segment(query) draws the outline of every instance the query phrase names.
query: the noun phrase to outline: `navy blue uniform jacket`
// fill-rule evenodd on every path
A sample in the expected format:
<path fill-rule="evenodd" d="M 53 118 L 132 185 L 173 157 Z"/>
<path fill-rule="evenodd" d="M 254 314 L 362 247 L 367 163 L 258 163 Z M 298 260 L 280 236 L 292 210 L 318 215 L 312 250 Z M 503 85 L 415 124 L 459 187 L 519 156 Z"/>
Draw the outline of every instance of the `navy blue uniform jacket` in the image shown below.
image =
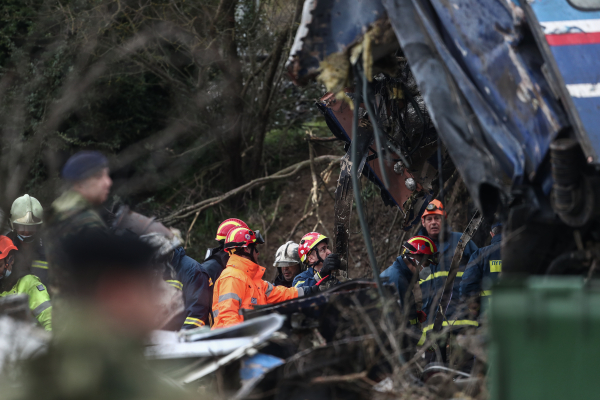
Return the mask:
<path fill-rule="evenodd" d="M 402 257 L 398 257 L 392 265 L 380 274 L 381 279 L 387 278 L 388 282 L 392 283 L 396 286 L 402 307 L 404 310 L 408 306 L 408 319 L 411 325 L 415 325 L 417 322 L 417 311 L 411 285 L 411 281 L 413 280 L 413 273 L 405 263 Z M 408 304 L 405 305 L 405 301 L 407 297 L 408 292 Z M 418 276 L 414 281 L 413 285 L 418 281 Z"/>
<path fill-rule="evenodd" d="M 440 253 L 440 263 L 436 265 L 431 265 L 431 273 L 427 278 L 420 282 L 420 285 L 423 296 L 423 310 L 428 316 L 429 323 L 432 323 L 436 313 L 431 307 L 435 296 L 437 292 L 443 290 L 455 250 L 462 233 L 456 232 L 445 232 L 445 240 L 442 247 L 438 240 L 433 240 Z M 451 301 L 445 313 L 449 319 L 453 319 L 453 315 L 458 307 L 460 296 L 460 284 L 466 265 L 472 254 L 478 250 L 478 247 L 470 240 L 465 249 L 459 265 L 459 270 L 455 279 L 453 289 Z M 423 228 L 419 231 L 419 235 L 428 236 L 427 231 Z"/>
<path fill-rule="evenodd" d="M 185 319 L 183 323 L 182 329 L 189 329 L 199 327 L 205 324 L 202 317 L 204 307 L 201 303 L 201 298 L 203 293 L 206 289 L 204 285 L 204 281 L 199 263 L 185 254 L 183 247 L 178 247 L 174 252 L 173 258 L 171 263 L 176 274 L 175 279 L 171 280 L 167 280 L 167 283 L 182 291 L 184 302 L 185 311 L 184 313 Z"/>
<path fill-rule="evenodd" d="M 488 296 L 492 293 L 490 289 L 493 283 L 497 281 L 502 268 L 501 253 L 501 245 L 502 235 L 498 234 L 493 237 L 490 245 L 482 248 L 477 251 L 471 256 L 460 285 L 460 296 L 463 301 L 467 299 L 479 295 L 484 296 Z"/>

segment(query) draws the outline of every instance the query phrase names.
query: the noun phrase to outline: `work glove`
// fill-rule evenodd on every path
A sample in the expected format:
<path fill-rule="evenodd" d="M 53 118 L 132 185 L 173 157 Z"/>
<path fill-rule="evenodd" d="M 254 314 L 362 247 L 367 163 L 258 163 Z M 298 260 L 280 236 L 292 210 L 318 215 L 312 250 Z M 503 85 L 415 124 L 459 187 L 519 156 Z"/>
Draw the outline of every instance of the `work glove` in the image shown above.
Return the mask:
<path fill-rule="evenodd" d="M 323 267 L 321 269 L 318 274 L 319 274 L 321 278 L 325 278 L 327 275 L 331 276 L 331 273 L 335 270 L 340 269 L 341 265 L 340 259 L 338 254 L 332 253 L 326 257 L 323 263 Z"/>
<path fill-rule="evenodd" d="M 302 287 L 304 294 L 304 296 L 306 296 L 320 292 L 320 287 L 316 285 L 312 286 L 306 286 Z"/>

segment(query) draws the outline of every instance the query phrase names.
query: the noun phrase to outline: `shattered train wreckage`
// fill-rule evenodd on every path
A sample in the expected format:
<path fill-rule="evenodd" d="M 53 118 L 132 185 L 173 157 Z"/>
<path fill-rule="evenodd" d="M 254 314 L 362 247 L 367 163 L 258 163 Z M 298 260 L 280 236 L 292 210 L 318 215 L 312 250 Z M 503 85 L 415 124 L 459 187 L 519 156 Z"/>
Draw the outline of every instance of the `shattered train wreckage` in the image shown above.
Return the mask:
<path fill-rule="evenodd" d="M 316 77 L 330 91 L 316 103 L 334 136 L 349 143 L 336 194 L 336 249 L 348 251 L 345 245 L 352 190 L 351 168 L 380 186 L 384 203 L 404 209 L 406 227 L 417 222 L 428 200 L 436 197 L 455 170 L 462 177 L 476 206 L 486 218 L 499 214 L 507 232 L 503 248 L 503 272 L 534 274 L 579 273 L 577 264 L 589 267 L 598 255 L 596 245 L 583 245 L 598 242 L 600 143 L 600 93 L 598 89 L 600 6 L 595 2 L 547 0 L 520 1 L 512 0 L 472 1 L 383 0 L 343 3 L 327 0 L 306 0 L 302 20 L 288 62 L 288 72 L 298 85 Z M 535 251 L 524 250 L 523 241 L 527 241 Z"/>
<path fill-rule="evenodd" d="M 441 365 L 440 349 L 447 348 L 443 336 L 449 331 L 445 316 L 462 252 L 484 218 L 498 218 L 504 225 L 502 244 L 502 277 L 573 274 L 594 277 L 600 253 L 600 39 L 600 2 L 588 1 L 543 0 L 452 0 L 448 1 L 422 0 L 306 0 L 287 68 L 292 80 L 301 85 L 316 77 L 329 90 L 316 104 L 334 136 L 347 144 L 335 195 L 334 249 L 343 261 L 347 260 L 350 213 L 355 203 L 375 281 L 339 279 L 344 282 L 313 295 L 244 311 L 243 324 L 209 331 L 206 327 L 177 332 L 157 331 L 145 351 L 151 363 L 175 382 L 199 391 L 214 389 L 230 398 L 372 398 L 373 391 L 398 395 L 411 384 L 415 395 L 434 374 L 447 373 L 440 386 L 454 388 L 445 398 L 461 391 L 474 398 L 482 384 L 487 358 L 478 335 L 460 338 L 471 360 L 460 365 Z M 406 231 L 418 223 L 429 201 L 443 196 L 444 187 L 460 174 L 478 210 L 457 244 L 445 284 L 434 303 L 439 306 L 432 324 L 433 335 L 426 337 L 418 320 L 410 320 L 398 299 L 395 286 L 382 283 L 361 204 L 359 181 L 361 174 L 379 186 L 384 204 L 402 209 Z M 125 210 L 117 216 L 116 226 L 128 231 L 140 224 L 144 233 L 153 223 Z M 495 302 L 499 318 L 511 319 L 515 307 L 507 307 L 502 293 Z M 550 293 L 554 288 L 531 284 L 532 291 Z"/>

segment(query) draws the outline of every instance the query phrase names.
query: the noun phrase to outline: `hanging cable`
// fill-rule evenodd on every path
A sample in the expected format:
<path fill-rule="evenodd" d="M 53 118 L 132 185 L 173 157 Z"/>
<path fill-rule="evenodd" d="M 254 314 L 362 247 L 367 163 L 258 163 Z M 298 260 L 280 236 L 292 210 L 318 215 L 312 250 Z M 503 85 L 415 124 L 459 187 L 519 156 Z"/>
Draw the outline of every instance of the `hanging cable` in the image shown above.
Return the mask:
<path fill-rule="evenodd" d="M 363 83 L 362 87 L 363 89 L 363 100 L 373 127 L 374 135 L 377 149 L 380 155 L 378 158 L 379 165 L 384 186 L 387 191 L 390 187 L 386 169 L 385 171 L 383 152 L 385 151 L 382 146 L 381 136 L 382 136 L 379 125 L 379 116 L 375 112 L 371 99 L 368 80 L 364 74 L 360 65 L 359 68 L 359 73 Z"/>
<path fill-rule="evenodd" d="M 351 144 L 351 158 L 352 166 L 351 173 L 353 192 L 362 233 L 372 269 L 374 281 L 376 282 L 378 290 L 382 300 L 386 300 L 379 274 L 379 270 L 376 258 L 373 249 L 369 228 L 365 218 L 359 186 L 359 174 L 358 169 L 360 162 L 357 145 L 358 135 L 359 110 L 361 102 L 361 96 L 360 91 L 356 91 L 354 98 L 353 133 Z M 356 68 L 355 71 L 355 88 L 361 88 L 361 76 Z M 357 65 L 361 64 L 360 60 Z"/>

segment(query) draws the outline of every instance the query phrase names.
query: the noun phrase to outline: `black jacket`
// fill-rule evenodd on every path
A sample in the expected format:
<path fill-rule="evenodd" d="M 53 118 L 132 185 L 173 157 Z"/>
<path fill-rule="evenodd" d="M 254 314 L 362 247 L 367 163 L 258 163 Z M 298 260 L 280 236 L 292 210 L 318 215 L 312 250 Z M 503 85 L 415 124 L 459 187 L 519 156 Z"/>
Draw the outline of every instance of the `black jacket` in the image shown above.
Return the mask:
<path fill-rule="evenodd" d="M 38 234 L 32 243 L 24 244 L 17 236 L 16 232 L 13 231 L 5 235 L 11 239 L 18 250 L 15 254 L 15 265 L 17 270 L 23 271 L 25 275 L 30 273 L 38 277 L 45 286 L 48 287 L 48 264 L 46 259 L 45 250 L 41 236 Z"/>
<path fill-rule="evenodd" d="M 183 247 L 179 247 L 175 250 L 171 263 L 176 274 L 175 279 L 166 279 L 169 284 L 182 291 L 185 310 L 184 315 L 185 319 L 182 322 L 181 329 L 189 329 L 206 325 L 202 317 L 204 309 L 201 299 L 204 291 L 206 290 L 200 264 L 195 260 L 186 255 Z"/>
<path fill-rule="evenodd" d="M 282 269 L 278 268 L 278 273 L 273 283 L 274 286 L 283 286 L 288 288 L 292 287 L 293 280 L 291 281 L 286 281 L 281 272 L 281 270 Z"/>

